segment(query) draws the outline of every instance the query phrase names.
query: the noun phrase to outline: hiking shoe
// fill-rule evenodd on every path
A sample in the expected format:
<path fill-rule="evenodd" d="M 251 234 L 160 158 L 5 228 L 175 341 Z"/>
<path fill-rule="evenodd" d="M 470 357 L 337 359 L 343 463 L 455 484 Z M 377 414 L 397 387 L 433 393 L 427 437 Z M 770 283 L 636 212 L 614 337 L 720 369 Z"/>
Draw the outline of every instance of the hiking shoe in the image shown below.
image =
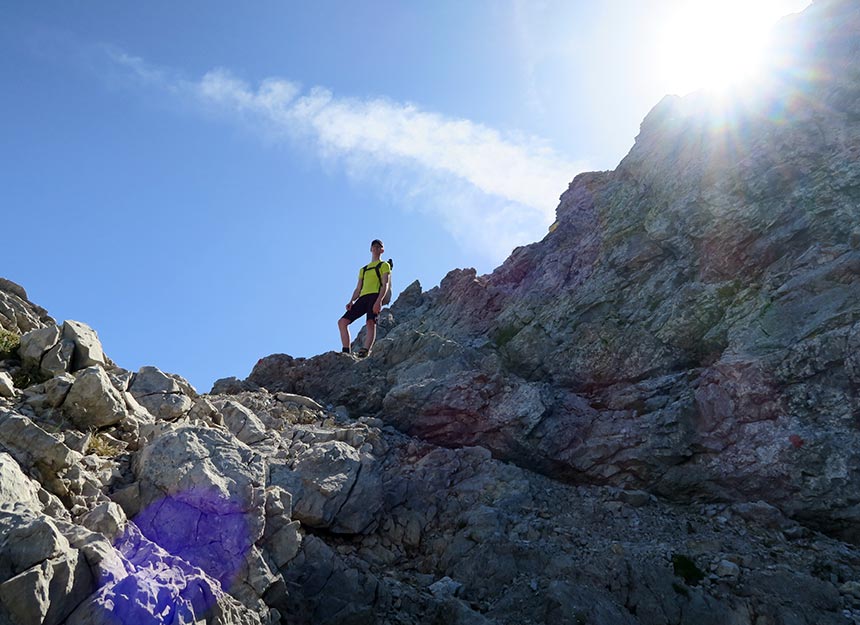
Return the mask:
<path fill-rule="evenodd" d="M 369 352 L 367 348 L 362 347 L 356 352 L 356 356 L 360 358 L 364 358 L 368 356 Z"/>

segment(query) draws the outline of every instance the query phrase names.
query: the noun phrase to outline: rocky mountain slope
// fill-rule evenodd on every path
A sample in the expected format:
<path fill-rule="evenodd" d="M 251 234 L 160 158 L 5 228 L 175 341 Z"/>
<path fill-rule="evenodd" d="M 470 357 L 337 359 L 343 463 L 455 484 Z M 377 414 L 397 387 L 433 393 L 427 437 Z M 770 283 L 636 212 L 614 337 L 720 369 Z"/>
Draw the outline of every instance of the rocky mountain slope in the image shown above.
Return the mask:
<path fill-rule="evenodd" d="M 24 317 L 41 325 L 19 336 L 19 346 L 2 354 L 0 377 L 0 624 L 259 623 L 523 624 L 790 623 L 829 624 L 860 622 L 860 552 L 851 545 L 816 532 L 763 501 L 677 505 L 641 490 L 567 484 L 496 459 L 484 446 L 443 447 L 406 435 L 375 417 L 348 414 L 345 407 L 325 407 L 304 396 L 262 389 L 200 395 L 181 378 L 147 366 L 133 374 L 109 362 L 94 331 L 77 321 L 58 326 L 29 303 L 20 287 L 3 283 L 0 293 Z"/>
<path fill-rule="evenodd" d="M 246 382 L 250 385 L 304 393 L 362 414 L 376 415 L 405 432 L 445 446 L 483 445 L 496 457 L 568 482 L 641 488 L 678 502 L 765 500 L 810 527 L 853 542 L 860 540 L 860 470 L 857 385 L 860 380 L 860 164 L 860 10 L 856 2 L 816 2 L 805 14 L 783 24 L 781 53 L 771 81 L 746 98 L 724 103 L 706 94 L 665 98 L 645 119 L 634 147 L 615 171 L 579 175 L 562 196 L 554 229 L 543 241 L 517 250 L 492 275 L 480 276 L 469 270 L 454 271 L 428 293 L 413 284 L 394 305 L 373 357 L 355 367 L 328 354 L 306 361 L 275 355 L 260 362 Z"/>
<path fill-rule="evenodd" d="M 853 1 L 820 1 L 782 27 L 780 64 L 757 94 L 726 108 L 701 95 L 665 99 L 647 116 L 633 149 L 615 171 L 578 175 L 560 201 L 557 222 L 543 241 L 518 250 L 490 276 L 457 269 L 428 293 L 413 283 L 385 314 L 376 349 L 361 362 L 335 352 L 304 360 L 278 354 L 262 359 L 247 380 L 224 379 L 202 396 L 179 376 L 148 367 L 130 373 L 108 359 L 94 330 L 77 321 L 56 322 L 14 283 L 0 279 L 0 625 L 150 623 L 273 624 L 278 623 L 748 625 L 860 623 L 858 440 L 860 209 L 860 7 Z"/>

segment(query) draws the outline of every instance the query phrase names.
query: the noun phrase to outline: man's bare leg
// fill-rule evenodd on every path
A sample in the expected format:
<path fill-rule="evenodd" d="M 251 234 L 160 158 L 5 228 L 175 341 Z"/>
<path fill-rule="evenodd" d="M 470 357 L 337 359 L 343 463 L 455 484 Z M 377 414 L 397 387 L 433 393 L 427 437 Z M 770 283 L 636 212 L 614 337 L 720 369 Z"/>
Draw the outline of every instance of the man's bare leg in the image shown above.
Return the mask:
<path fill-rule="evenodd" d="M 374 343 L 376 335 L 376 321 L 367 320 L 366 326 L 365 348 L 369 353 Z"/>
<path fill-rule="evenodd" d="M 349 320 L 343 317 L 338 320 L 338 325 L 342 342 L 343 349 L 349 349 L 351 341 L 349 330 Z"/>

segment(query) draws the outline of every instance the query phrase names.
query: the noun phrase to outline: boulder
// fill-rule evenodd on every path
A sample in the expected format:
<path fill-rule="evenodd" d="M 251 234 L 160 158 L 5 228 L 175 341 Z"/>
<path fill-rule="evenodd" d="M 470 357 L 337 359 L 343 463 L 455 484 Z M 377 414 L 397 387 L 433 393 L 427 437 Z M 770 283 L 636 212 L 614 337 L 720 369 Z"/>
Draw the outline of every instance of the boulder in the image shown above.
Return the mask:
<path fill-rule="evenodd" d="M 0 584 L 0 600 L 15 622 L 22 625 L 60 625 L 90 593 L 93 583 L 86 560 L 75 551 L 71 551 L 56 558 L 47 560 L 26 570 Z"/>
<path fill-rule="evenodd" d="M 66 540 L 54 522 L 47 518 L 36 516 L 31 513 L 0 509 L 0 604 L 16 623 L 24 625 L 49 623 L 55 625 L 63 622 L 72 612 L 93 590 L 93 581 L 87 561 Z"/>
<path fill-rule="evenodd" d="M 39 497 L 40 486 L 25 475 L 16 461 L 8 453 L 0 452 L 0 507 L 12 507 L 15 503 L 33 511 L 41 511 L 42 507 Z"/>
<path fill-rule="evenodd" d="M 71 371 L 75 371 L 96 365 L 106 366 L 106 362 L 101 343 L 96 332 L 90 327 L 82 322 L 67 320 L 62 327 L 62 336 L 65 341 L 69 341 L 74 347 L 71 365 Z"/>
<path fill-rule="evenodd" d="M 268 434 L 265 426 L 259 418 L 250 410 L 237 402 L 230 400 L 214 401 L 215 406 L 221 415 L 224 423 L 237 438 L 243 442 L 250 445 L 261 441 L 267 438 Z"/>
<path fill-rule="evenodd" d="M 106 537 L 111 541 L 115 539 L 124 529 L 127 519 L 123 510 L 117 503 L 111 502 L 105 502 L 98 505 L 87 513 L 80 519 L 80 523 L 85 527 Z"/>
<path fill-rule="evenodd" d="M 242 392 L 259 390 L 259 386 L 250 382 L 241 380 L 234 376 L 232 377 L 217 379 L 209 393 L 213 395 L 219 394 L 230 395 L 236 395 Z"/>
<path fill-rule="evenodd" d="M 193 399 L 189 394 L 190 386 L 183 384 L 174 377 L 164 373 L 155 367 L 147 366 L 140 369 L 134 376 L 130 385 L 129 389 L 134 398 L 155 417 L 167 420 L 174 420 L 186 415 L 193 405 Z"/>
<path fill-rule="evenodd" d="M 112 625 L 118 622 L 155 625 L 167 622 L 178 623 L 210 622 L 225 625 L 263 625 L 266 621 L 259 614 L 243 606 L 224 592 L 218 582 L 181 558 L 172 555 L 144 537 L 131 523 L 117 539 L 115 551 L 106 552 L 103 543 L 82 537 L 81 551 L 88 553 L 105 581 L 77 606 L 65 625 Z M 112 572 L 104 566 L 111 561 L 103 557 L 112 553 L 120 555 L 122 569 Z"/>
<path fill-rule="evenodd" d="M 71 341 L 64 338 L 43 354 L 41 361 L 41 370 L 45 375 L 54 376 L 72 370 L 72 360 L 75 350 L 75 344 Z"/>
<path fill-rule="evenodd" d="M 4 397 L 9 398 L 13 397 L 16 393 L 12 377 L 6 372 L 0 372 L 0 397 Z"/>
<path fill-rule="evenodd" d="M 20 345 L 18 352 L 23 365 L 29 369 L 38 370 L 40 369 L 43 356 L 59 342 L 61 335 L 61 331 L 59 327 L 53 325 L 33 330 L 22 335 Z"/>
<path fill-rule="evenodd" d="M 67 373 L 63 373 L 53 377 L 45 383 L 44 388 L 47 401 L 49 406 L 56 408 L 61 406 L 65 400 L 71 388 L 75 381 L 75 377 Z"/>
<path fill-rule="evenodd" d="M 48 377 L 69 371 L 73 372 L 95 365 L 105 366 L 106 362 L 100 342 L 95 331 L 85 324 L 75 321 L 65 321 L 62 327 L 52 325 L 29 331 L 21 337 L 20 356 L 25 367 L 40 371 Z"/>
<path fill-rule="evenodd" d="M 197 398 L 188 414 L 188 420 L 192 423 L 199 421 L 209 425 L 214 425 L 219 426 L 224 425 L 224 418 L 218 410 L 215 405 L 208 397 L 203 396 Z"/>
<path fill-rule="evenodd" d="M 75 465 L 82 459 L 82 454 L 69 449 L 62 441 L 61 437 L 47 432 L 27 416 L 12 412 L 0 413 L 0 444 L 23 468 L 35 467 L 41 469 L 44 481 L 50 481 L 59 472 Z"/>
<path fill-rule="evenodd" d="M 270 471 L 270 481 L 293 495 L 293 516 L 303 524 L 317 528 L 324 528 L 337 533 L 368 533 L 376 527 L 379 512 L 382 506 L 382 485 L 380 473 L 373 457 L 339 441 L 328 441 L 310 447 L 299 455 L 291 468 L 279 465 L 272 465 Z"/>
<path fill-rule="evenodd" d="M 295 558 L 301 548 L 302 536 L 299 530 L 301 522 L 293 521 L 282 527 L 269 536 L 264 543 L 275 564 L 278 568 L 282 568 Z"/>
<path fill-rule="evenodd" d="M 324 410 L 320 404 L 311 398 L 290 393 L 281 392 L 276 394 L 276 398 L 283 403 L 290 403 L 305 407 L 311 410 L 322 411 Z"/>
<path fill-rule="evenodd" d="M 334 625 L 338 623 L 374 623 L 374 606 L 387 605 L 385 589 L 373 573 L 351 569 L 335 551 L 317 536 L 308 535 L 302 543 L 301 550 L 284 573 L 285 581 L 301 601 L 289 601 L 283 606 L 287 622 L 314 623 L 320 625 Z"/>
<path fill-rule="evenodd" d="M 91 366 L 79 372 L 62 405 L 63 411 L 79 429 L 98 428 L 112 425 L 117 423 L 128 416 L 125 403 L 121 395 L 113 386 L 106 372 L 99 366 Z"/>
<path fill-rule="evenodd" d="M 209 428 L 185 426 L 168 430 L 155 438 L 135 457 L 134 472 L 139 485 L 140 509 L 134 520 L 145 536 L 169 552 L 186 560 L 220 581 L 229 592 L 239 580 L 238 574 L 247 568 L 253 545 L 262 536 L 265 524 L 265 466 L 261 457 L 226 432 Z"/>

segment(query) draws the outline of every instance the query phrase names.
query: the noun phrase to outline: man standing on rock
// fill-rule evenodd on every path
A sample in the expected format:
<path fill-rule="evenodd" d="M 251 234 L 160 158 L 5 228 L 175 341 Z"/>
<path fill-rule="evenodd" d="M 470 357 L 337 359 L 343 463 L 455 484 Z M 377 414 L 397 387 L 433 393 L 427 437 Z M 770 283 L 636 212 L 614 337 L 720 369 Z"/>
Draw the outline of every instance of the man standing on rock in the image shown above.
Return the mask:
<path fill-rule="evenodd" d="M 371 243 L 370 251 L 372 256 L 371 262 L 359 270 L 358 283 L 346 308 L 346 312 L 338 322 L 344 353 L 350 353 L 350 347 L 351 339 L 348 327 L 351 323 L 363 315 L 367 315 L 365 345 L 357 353 L 357 357 L 364 357 L 368 355 L 374 343 L 376 335 L 376 320 L 390 286 L 390 276 L 391 266 L 380 258 L 384 251 L 384 244 L 378 239 L 374 239 Z"/>

